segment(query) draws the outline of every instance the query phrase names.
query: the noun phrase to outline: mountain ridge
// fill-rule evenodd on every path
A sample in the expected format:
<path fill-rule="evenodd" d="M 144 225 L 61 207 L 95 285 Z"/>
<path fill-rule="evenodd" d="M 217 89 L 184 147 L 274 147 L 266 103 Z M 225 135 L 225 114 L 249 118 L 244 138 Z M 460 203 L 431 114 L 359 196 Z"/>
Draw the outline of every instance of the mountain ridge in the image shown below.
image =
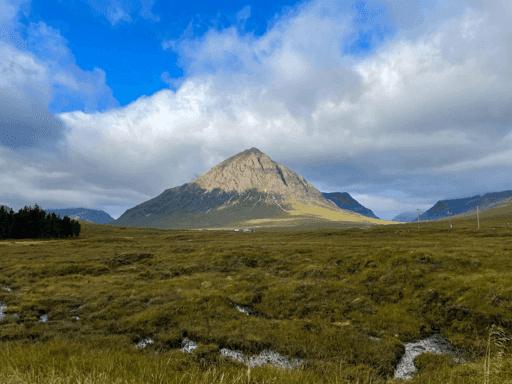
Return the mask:
<path fill-rule="evenodd" d="M 448 217 L 448 210 L 452 216 L 464 214 L 470 214 L 476 212 L 476 208 L 478 205 L 480 211 L 487 210 L 504 204 L 512 198 L 512 190 L 506 190 L 508 191 L 494 192 L 490 192 L 483 195 L 477 195 L 465 198 L 440 200 L 429 209 L 420 215 L 420 221 L 435 220 Z"/>
<path fill-rule="evenodd" d="M 350 210 L 354 212 L 358 213 L 364 216 L 369 217 L 376 219 L 381 219 L 375 215 L 373 211 L 363 206 L 348 193 L 346 192 L 333 192 L 331 193 L 323 192 L 324 197 L 332 201 L 340 208 Z"/>
<path fill-rule="evenodd" d="M 114 218 L 107 213 L 101 210 L 97 210 L 84 208 L 66 208 L 62 209 L 46 209 L 45 211 L 48 213 L 54 213 L 62 217 L 67 216 L 74 220 L 79 220 L 88 221 L 93 223 L 104 224 L 114 221 Z"/>

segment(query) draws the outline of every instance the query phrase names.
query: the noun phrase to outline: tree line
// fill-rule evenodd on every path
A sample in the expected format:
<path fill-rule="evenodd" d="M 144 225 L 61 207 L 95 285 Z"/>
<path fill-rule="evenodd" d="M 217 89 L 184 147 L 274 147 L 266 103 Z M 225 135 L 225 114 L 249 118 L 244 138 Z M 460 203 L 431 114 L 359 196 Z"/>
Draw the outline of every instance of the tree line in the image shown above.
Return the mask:
<path fill-rule="evenodd" d="M 71 220 L 68 216 L 64 216 L 62 219 L 54 213 L 47 213 L 36 204 L 34 208 L 26 206 L 15 213 L 12 208 L 8 213 L 2 205 L 0 208 L 0 239 L 47 238 L 66 238 L 76 236 L 78 237 L 81 230 L 81 226 L 79 222 L 75 220 Z"/>

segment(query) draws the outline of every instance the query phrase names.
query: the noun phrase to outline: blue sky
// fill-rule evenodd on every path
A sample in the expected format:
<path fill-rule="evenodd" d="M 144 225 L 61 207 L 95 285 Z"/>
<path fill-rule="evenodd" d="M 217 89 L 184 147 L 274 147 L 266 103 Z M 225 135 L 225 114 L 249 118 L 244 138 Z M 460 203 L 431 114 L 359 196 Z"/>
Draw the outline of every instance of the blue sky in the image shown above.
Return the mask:
<path fill-rule="evenodd" d="M 336 2 L 323 0 L 294 2 L 166 2 L 155 0 L 0 0 L 0 176 L 0 203 L 17 209 L 36 203 L 44 207 L 85 207 L 105 210 L 114 217 L 170 188 L 193 180 L 224 159 L 253 146 L 303 176 L 323 192 L 346 191 L 382 218 L 390 219 L 402 211 L 426 210 L 438 200 L 511 189 L 511 151 L 512 51 L 510 44 L 512 7 L 506 0 L 423 0 L 419 1 L 385 0 Z"/>
<path fill-rule="evenodd" d="M 182 79 L 187 72 L 186 62 L 179 62 L 177 53 L 162 46 L 163 40 L 199 39 L 212 28 L 218 32 L 234 26 L 241 36 L 252 35 L 257 37 L 264 35 L 276 20 L 300 7 L 304 2 L 291 1 L 251 3 L 236 1 L 200 2 L 171 2 L 133 1 L 129 2 L 97 1 L 72 1 L 49 0 L 45 1 L 32 1 L 29 12 L 21 17 L 19 30 L 25 32 L 33 24 L 44 23 L 60 35 L 61 43 L 67 46 L 78 67 L 86 71 L 93 71 L 97 66 L 107 73 L 105 83 L 111 90 L 119 106 L 124 106 L 144 95 L 149 96 L 163 89 L 177 89 L 169 83 L 169 79 Z M 362 56 L 379 46 L 384 38 L 393 34 L 395 28 L 390 23 L 383 6 L 360 1 L 346 6 L 346 10 L 355 14 L 353 31 L 344 44 L 344 54 Z M 54 91 L 57 95 L 50 105 L 50 111 L 57 113 L 87 109 L 84 103 L 62 92 L 56 87 Z M 37 39 L 29 47 L 30 51 L 42 58 L 49 54 L 41 52 Z M 101 111 L 108 108 L 108 101 L 99 101 L 97 108 Z"/>

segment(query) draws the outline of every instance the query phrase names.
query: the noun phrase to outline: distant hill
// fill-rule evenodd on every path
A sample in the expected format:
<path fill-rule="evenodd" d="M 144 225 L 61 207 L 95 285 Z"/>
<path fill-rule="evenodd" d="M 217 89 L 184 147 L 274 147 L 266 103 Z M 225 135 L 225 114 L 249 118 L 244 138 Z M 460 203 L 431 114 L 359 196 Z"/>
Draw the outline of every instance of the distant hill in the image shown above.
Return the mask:
<path fill-rule="evenodd" d="M 425 212 L 420 215 L 420 221 L 441 219 L 442 218 L 448 217 L 448 210 L 452 215 L 467 214 L 475 213 L 478 205 L 479 212 L 480 211 L 488 210 L 502 205 L 508 202 L 512 197 L 512 190 L 488 193 L 484 195 L 478 195 L 466 198 L 445 200 L 438 201 L 435 205 Z"/>
<path fill-rule="evenodd" d="M 302 177 L 286 167 L 277 163 L 256 148 L 251 148 L 228 158 L 194 181 L 166 190 L 158 196 L 129 209 L 110 225 L 165 228 L 170 229 L 231 228 L 249 227 L 256 228 L 264 227 L 303 226 L 316 222 L 320 223 L 333 222 L 375 222 L 373 218 L 366 217 L 353 211 L 341 209 Z"/>
<path fill-rule="evenodd" d="M 5 205 L 0 205 L 1 208 L 3 206 L 6 211 L 8 212 L 12 209 L 11 208 Z"/>
<path fill-rule="evenodd" d="M 67 208 L 65 209 L 47 209 L 46 212 L 50 213 L 54 212 L 56 215 L 60 215 L 62 219 L 62 217 L 67 216 L 74 220 L 80 220 L 87 221 L 95 223 L 104 224 L 114 221 L 114 219 L 107 213 L 101 210 L 97 210 L 82 208 Z"/>
<path fill-rule="evenodd" d="M 352 198 L 350 194 L 346 192 L 339 192 L 327 193 L 323 192 L 324 197 L 332 201 L 340 208 L 352 211 L 360 214 L 364 216 L 369 217 L 376 219 L 379 219 L 371 210 L 365 207 L 358 202 Z"/>
<path fill-rule="evenodd" d="M 401 213 L 393 218 L 391 221 L 404 222 L 411 222 L 416 221 L 418 216 L 417 212 L 411 211 L 409 212 L 405 212 Z"/>

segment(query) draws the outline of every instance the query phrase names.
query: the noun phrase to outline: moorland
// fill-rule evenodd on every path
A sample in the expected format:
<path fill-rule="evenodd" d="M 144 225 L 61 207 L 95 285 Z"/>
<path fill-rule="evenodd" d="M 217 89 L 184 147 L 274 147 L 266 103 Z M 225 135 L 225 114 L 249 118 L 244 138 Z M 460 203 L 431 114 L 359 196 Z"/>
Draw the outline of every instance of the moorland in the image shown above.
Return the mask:
<path fill-rule="evenodd" d="M 418 370 L 409 383 L 511 383 L 512 360 L 507 350 L 512 327 L 512 230 L 509 217 L 487 217 L 478 228 L 474 218 L 451 218 L 452 229 L 445 221 L 413 223 L 384 226 L 370 225 L 307 230 L 257 230 L 252 232 L 177 230 L 111 226 L 80 221 L 81 233 L 75 238 L 42 240 L 3 240 L 0 244 L 0 302 L 5 304 L 4 317 L 0 322 L 0 383 L 381 383 L 402 382 L 393 378 L 395 368 L 404 353 L 404 343 L 438 333 L 463 352 L 466 364 L 457 364 L 453 356 L 424 354 L 415 360 Z M 222 347 L 254 355 L 266 349 L 305 360 L 301 369 L 289 370 L 268 366 L 251 369 L 218 353 Z M 180 351 L 185 337 L 199 343 L 193 354 Z M 136 345 L 149 337 L 153 342 L 142 349 Z M 251 309 L 251 316 L 236 309 L 236 305 Z"/>

